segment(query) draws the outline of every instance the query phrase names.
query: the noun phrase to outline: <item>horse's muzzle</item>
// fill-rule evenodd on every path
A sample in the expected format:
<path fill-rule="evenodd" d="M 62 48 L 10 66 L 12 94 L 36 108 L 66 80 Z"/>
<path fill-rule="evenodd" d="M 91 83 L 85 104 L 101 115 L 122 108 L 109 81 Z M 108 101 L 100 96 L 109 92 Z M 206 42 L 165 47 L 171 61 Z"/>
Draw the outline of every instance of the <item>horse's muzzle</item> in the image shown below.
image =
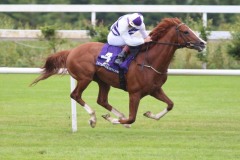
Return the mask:
<path fill-rule="evenodd" d="M 207 43 L 204 41 L 202 42 L 200 42 L 200 43 L 196 48 L 198 51 L 199 52 L 203 51 L 205 48 Z"/>
<path fill-rule="evenodd" d="M 194 43 L 188 42 L 186 43 L 186 47 L 191 49 L 195 49 L 199 52 L 203 51 L 205 48 L 207 43 L 204 41 L 202 41 L 198 43 Z"/>

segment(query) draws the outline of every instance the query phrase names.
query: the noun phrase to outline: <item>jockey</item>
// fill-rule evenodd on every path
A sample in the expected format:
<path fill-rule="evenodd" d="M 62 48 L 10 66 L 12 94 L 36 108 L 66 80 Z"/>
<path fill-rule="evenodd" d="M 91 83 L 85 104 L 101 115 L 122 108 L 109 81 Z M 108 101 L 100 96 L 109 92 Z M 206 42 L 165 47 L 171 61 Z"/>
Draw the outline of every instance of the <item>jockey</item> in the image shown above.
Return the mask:
<path fill-rule="evenodd" d="M 116 60 L 115 61 L 116 64 L 121 64 L 126 57 L 127 55 L 128 49 L 133 55 L 137 53 L 141 44 L 152 41 L 150 36 L 146 33 L 143 15 L 139 13 L 133 13 L 131 14 L 127 14 L 122 16 L 111 26 L 110 31 L 107 38 L 110 45 L 117 46 L 125 46 L 122 51 L 118 56 Z M 138 31 L 141 33 L 141 37 L 131 36 Z"/>

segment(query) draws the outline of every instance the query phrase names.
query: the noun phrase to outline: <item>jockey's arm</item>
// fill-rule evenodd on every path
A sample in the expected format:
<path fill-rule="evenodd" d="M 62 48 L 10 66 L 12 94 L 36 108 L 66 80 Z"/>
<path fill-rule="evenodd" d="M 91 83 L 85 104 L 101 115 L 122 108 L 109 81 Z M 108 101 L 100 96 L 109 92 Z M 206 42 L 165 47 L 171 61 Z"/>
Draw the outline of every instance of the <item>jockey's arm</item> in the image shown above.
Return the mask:
<path fill-rule="evenodd" d="M 122 37 L 128 46 L 136 46 L 140 45 L 144 43 L 144 39 L 142 37 L 138 37 L 132 36 L 127 32 L 125 33 L 124 34 L 123 32 Z"/>
<path fill-rule="evenodd" d="M 139 31 L 144 39 L 148 37 L 148 35 L 145 28 L 145 24 L 142 24 L 140 30 Z"/>
<path fill-rule="evenodd" d="M 144 39 L 143 37 L 139 37 L 131 36 L 128 32 L 128 23 L 125 21 L 121 21 L 120 19 L 119 24 L 118 30 L 120 34 L 120 35 L 124 40 L 127 45 L 130 46 L 136 46 L 140 45 L 144 43 Z"/>
<path fill-rule="evenodd" d="M 149 36 L 148 35 L 145 28 L 145 24 L 142 24 L 142 26 L 139 31 L 144 39 L 144 43 L 152 41 L 151 37 Z"/>

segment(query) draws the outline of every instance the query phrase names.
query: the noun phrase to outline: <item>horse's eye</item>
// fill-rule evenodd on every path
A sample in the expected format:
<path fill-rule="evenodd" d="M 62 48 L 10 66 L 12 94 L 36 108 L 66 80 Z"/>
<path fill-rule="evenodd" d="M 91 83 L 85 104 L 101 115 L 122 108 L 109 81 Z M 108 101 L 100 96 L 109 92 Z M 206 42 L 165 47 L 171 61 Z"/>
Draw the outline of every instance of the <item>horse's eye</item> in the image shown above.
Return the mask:
<path fill-rule="evenodd" d="M 182 32 L 186 35 L 188 35 L 190 33 L 187 31 Z"/>

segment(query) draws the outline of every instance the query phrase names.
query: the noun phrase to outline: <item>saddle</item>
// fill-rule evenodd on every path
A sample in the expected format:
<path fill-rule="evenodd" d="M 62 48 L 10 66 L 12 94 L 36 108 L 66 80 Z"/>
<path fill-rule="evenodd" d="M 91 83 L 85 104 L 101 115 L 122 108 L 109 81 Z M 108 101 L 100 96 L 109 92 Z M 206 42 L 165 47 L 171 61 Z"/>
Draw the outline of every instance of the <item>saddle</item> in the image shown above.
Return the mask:
<path fill-rule="evenodd" d="M 126 84 L 125 75 L 127 72 L 130 64 L 134 59 L 136 55 L 137 54 L 129 54 L 125 60 L 119 65 L 115 64 L 114 62 L 117 57 L 118 54 L 122 51 L 122 47 L 109 45 L 108 43 L 105 43 L 101 51 L 98 56 L 96 63 L 97 66 L 101 66 L 112 72 L 119 74 L 120 86 L 121 89 L 126 90 Z M 131 52 L 131 47 L 130 50 Z"/>
<path fill-rule="evenodd" d="M 104 67 L 108 70 L 113 72 L 115 73 L 119 73 L 119 69 L 123 69 L 125 74 L 126 72 L 127 74 L 128 68 L 133 59 L 135 58 L 136 54 L 129 54 L 125 60 L 119 65 L 115 64 L 114 62 L 117 57 L 118 54 L 122 51 L 122 47 L 109 45 L 108 43 L 105 43 L 101 51 L 98 56 L 96 63 L 96 65 Z M 130 50 L 131 52 L 131 49 Z"/>

